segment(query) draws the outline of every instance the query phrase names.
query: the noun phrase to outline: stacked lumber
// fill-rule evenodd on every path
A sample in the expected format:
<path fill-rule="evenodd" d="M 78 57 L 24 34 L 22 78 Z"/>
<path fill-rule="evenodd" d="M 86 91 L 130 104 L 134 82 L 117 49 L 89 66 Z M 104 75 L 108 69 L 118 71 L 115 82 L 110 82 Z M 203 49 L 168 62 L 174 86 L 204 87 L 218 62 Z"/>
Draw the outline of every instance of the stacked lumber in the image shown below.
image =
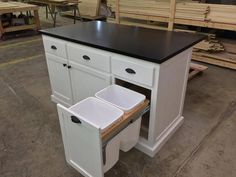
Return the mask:
<path fill-rule="evenodd" d="M 169 18 L 170 16 L 170 2 L 151 0 L 120 0 L 119 7 L 119 9 L 120 15 L 125 14 L 146 15 L 150 16 L 163 17 Z M 175 18 L 184 19 L 189 19 L 196 20 L 205 21 L 209 12 L 209 7 L 205 4 L 203 5 L 199 3 L 189 2 L 177 2 L 176 9 Z M 111 11 L 115 11 L 116 5 L 114 0 L 110 0 L 109 2 L 108 0 L 108 6 L 113 10 Z"/>
<path fill-rule="evenodd" d="M 194 50 L 195 52 L 199 51 L 214 52 L 220 52 L 225 50 L 224 46 L 220 42 L 219 40 L 216 40 L 216 36 L 211 34 L 209 36 L 208 34 L 208 39 L 202 41 L 196 45 L 194 46 Z"/>
<path fill-rule="evenodd" d="M 220 52 L 218 51 L 211 51 L 211 52 L 204 50 L 197 50 L 199 51 L 194 50 L 192 57 L 193 60 L 199 61 L 224 67 L 234 69 L 236 69 L 236 41 L 230 40 L 220 39 L 221 42 L 224 47 L 225 50 Z"/>
<path fill-rule="evenodd" d="M 213 22 L 223 23 L 232 24 L 236 24 L 236 5 L 225 5 L 213 4 L 209 4 L 210 9 L 210 13 L 208 14 L 207 15 L 207 20 Z"/>
<path fill-rule="evenodd" d="M 177 8 L 175 16 L 173 20 L 175 24 L 189 25 L 193 26 L 204 27 L 219 29 L 229 30 L 236 31 L 236 5 L 207 4 L 203 3 L 198 3 L 194 1 L 182 0 L 177 0 Z M 120 0 L 119 7 L 119 19 L 126 18 L 144 20 L 154 21 L 161 22 L 166 22 L 170 23 L 170 0 Z M 112 10 L 114 13 L 116 10 L 116 0 L 107 0 L 107 4 Z M 111 19 L 108 20 L 112 21 Z"/>

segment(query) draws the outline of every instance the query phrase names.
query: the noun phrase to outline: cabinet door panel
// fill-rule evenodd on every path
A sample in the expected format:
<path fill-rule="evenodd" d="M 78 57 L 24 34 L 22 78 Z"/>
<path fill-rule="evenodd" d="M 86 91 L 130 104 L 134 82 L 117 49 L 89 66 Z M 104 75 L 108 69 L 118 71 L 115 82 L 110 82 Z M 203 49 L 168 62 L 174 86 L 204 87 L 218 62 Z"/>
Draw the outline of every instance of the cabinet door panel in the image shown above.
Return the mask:
<path fill-rule="evenodd" d="M 70 79 L 69 72 L 67 67 L 63 66 L 63 64 L 67 64 L 67 60 L 50 54 L 46 54 L 48 68 L 51 86 L 53 96 L 61 102 L 68 106 L 72 104 L 71 88 L 70 83 Z"/>
<path fill-rule="evenodd" d="M 72 62 L 70 64 L 72 67 L 70 71 L 71 77 L 71 82 L 73 98 L 75 98 L 73 100 L 74 104 L 88 97 L 96 95 L 95 94 L 95 93 L 110 85 L 111 83 L 111 78 L 110 74 L 108 74 L 92 69 L 82 65 L 76 64 Z"/>
<path fill-rule="evenodd" d="M 61 128 L 62 136 L 65 152 L 67 162 L 78 171 L 85 176 L 90 177 L 103 177 L 103 160 L 101 148 L 102 148 L 102 144 L 100 136 L 101 134 L 99 129 L 93 126 L 85 121 L 80 119 L 81 124 L 77 124 L 71 121 L 71 116 L 74 114 L 70 110 L 60 105 L 57 105 L 60 124 Z"/>

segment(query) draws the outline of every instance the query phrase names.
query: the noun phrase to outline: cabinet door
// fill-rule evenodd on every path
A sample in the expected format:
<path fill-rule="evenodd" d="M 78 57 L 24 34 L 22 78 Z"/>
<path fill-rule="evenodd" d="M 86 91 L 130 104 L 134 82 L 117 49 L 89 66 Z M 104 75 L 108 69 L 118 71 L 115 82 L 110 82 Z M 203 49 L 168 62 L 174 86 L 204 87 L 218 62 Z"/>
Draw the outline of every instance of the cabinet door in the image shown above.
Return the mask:
<path fill-rule="evenodd" d="M 70 65 L 73 67 L 70 69 L 71 79 L 71 84 L 72 88 L 73 100 L 74 104 L 88 97 L 94 96 L 96 92 L 97 92 L 110 85 L 111 83 L 111 78 L 110 74 L 104 73 L 88 67 L 79 64 L 73 63 L 75 62 L 70 62 Z"/>
<path fill-rule="evenodd" d="M 90 177 L 103 177 L 103 167 L 102 146 L 100 129 L 96 127 L 81 119 L 80 118 L 80 123 L 76 123 L 72 121 L 73 113 L 68 109 L 58 104 L 57 106 L 62 136 L 65 152 L 67 162 L 78 171 L 85 176 Z"/>
<path fill-rule="evenodd" d="M 67 67 L 67 60 L 60 57 L 55 56 L 50 54 L 46 54 L 46 56 L 48 68 L 50 80 L 52 92 L 52 98 L 54 102 L 60 103 L 66 106 L 70 106 L 72 104 L 72 100 L 71 89 L 70 80 L 69 71 Z"/>

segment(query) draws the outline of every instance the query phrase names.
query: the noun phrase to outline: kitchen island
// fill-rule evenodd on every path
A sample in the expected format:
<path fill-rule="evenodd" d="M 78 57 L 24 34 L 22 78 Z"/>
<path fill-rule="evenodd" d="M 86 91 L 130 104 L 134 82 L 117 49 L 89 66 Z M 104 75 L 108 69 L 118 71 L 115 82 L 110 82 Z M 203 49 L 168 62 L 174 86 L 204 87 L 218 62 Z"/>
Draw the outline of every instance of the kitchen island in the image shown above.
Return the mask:
<path fill-rule="evenodd" d="M 97 21 L 77 24 L 53 29 L 41 30 L 43 38 L 52 91 L 51 99 L 55 102 L 68 107 L 88 97 L 93 96 L 97 92 L 112 84 L 118 84 L 146 95 L 146 98 L 150 100 L 150 110 L 143 115 L 139 142 L 136 147 L 143 152 L 153 157 L 164 144 L 181 125 L 184 119 L 182 115 L 189 69 L 192 52 L 192 46 L 204 39 L 204 36 L 200 35 L 177 32 L 172 32 L 120 25 Z"/>

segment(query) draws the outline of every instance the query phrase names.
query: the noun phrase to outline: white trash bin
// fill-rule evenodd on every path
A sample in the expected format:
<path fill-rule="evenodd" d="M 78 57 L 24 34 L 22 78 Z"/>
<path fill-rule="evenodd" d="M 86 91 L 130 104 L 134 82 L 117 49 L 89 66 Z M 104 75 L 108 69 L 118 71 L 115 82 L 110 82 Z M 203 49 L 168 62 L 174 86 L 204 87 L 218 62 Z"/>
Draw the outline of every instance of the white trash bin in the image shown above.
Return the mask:
<path fill-rule="evenodd" d="M 67 161 L 75 168 L 83 174 L 93 176 L 98 176 L 99 171 L 103 171 L 104 173 L 114 166 L 119 159 L 120 139 L 119 134 L 111 139 L 108 143 L 105 150 L 105 165 L 102 161 L 104 161 L 100 154 L 103 154 L 102 146 L 101 133 L 111 126 L 115 123 L 121 120 L 124 112 L 116 107 L 106 103 L 94 97 L 90 97 L 83 100 L 69 108 L 66 108 L 60 105 L 58 105 L 59 118 L 62 131 L 63 142 L 65 147 L 66 157 Z M 103 169 L 99 169 L 101 162 L 103 165 Z"/>
<path fill-rule="evenodd" d="M 139 93 L 123 87 L 116 85 L 112 85 L 96 93 L 95 96 L 100 99 L 119 108 L 125 112 L 127 113 L 142 103 L 143 103 L 146 98 L 146 96 Z M 139 118 L 120 133 L 121 140 L 120 149 L 125 152 L 129 151 L 132 148 L 137 144 L 139 137 L 141 122 L 141 117 Z"/>

